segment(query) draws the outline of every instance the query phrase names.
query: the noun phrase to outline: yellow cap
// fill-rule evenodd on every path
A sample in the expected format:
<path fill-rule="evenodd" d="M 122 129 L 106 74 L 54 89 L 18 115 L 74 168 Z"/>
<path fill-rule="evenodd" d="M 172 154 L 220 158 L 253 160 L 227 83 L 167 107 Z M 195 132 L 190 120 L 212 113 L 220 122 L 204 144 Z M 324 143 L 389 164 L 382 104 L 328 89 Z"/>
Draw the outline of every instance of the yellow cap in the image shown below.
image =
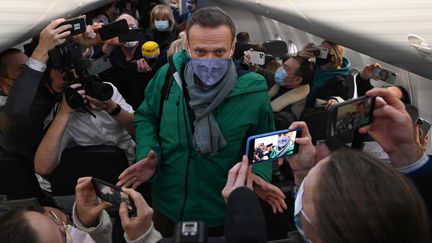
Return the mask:
<path fill-rule="evenodd" d="M 141 49 L 143 57 L 151 58 L 155 58 L 156 57 L 160 54 L 160 50 L 159 46 L 156 42 L 152 41 L 148 41 L 143 44 Z"/>

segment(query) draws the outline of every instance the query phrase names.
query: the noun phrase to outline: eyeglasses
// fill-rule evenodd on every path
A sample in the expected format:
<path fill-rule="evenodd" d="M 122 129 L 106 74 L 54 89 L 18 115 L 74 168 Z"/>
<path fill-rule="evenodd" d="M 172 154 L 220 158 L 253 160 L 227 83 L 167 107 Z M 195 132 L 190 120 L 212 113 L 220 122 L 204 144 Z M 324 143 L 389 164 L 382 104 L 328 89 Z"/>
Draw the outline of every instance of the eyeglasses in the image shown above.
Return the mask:
<path fill-rule="evenodd" d="M 306 179 L 305 177 L 296 195 L 295 201 L 294 218 L 294 223 L 298 231 L 302 236 L 304 240 L 308 243 L 313 243 L 312 241 L 307 238 L 304 232 L 303 227 L 301 223 L 301 214 L 306 220 L 306 221 L 316 229 L 317 229 L 316 225 L 314 224 L 306 214 L 303 209 L 303 206 L 302 201 L 304 190 L 304 182 Z"/>
<path fill-rule="evenodd" d="M 66 223 L 59 218 L 55 213 L 49 210 L 45 213 L 45 215 L 53 220 L 57 225 L 60 229 L 62 233 L 62 234 L 66 236 L 67 242 L 72 242 L 72 239 L 68 231 L 68 227 Z"/>

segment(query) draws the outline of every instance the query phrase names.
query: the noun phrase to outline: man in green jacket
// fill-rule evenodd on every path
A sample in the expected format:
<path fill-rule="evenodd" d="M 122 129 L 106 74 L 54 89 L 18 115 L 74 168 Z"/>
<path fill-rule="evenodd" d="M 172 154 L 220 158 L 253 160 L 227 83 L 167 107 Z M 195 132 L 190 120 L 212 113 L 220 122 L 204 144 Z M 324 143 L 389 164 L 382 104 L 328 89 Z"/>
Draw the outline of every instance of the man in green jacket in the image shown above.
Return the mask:
<path fill-rule="evenodd" d="M 218 8 L 211 7 L 196 11 L 189 20 L 186 27 L 187 39 L 185 50 L 177 53 L 172 57 L 176 71 L 167 92 L 168 98 L 164 99 L 161 112 L 161 91 L 164 85 L 169 65 L 162 67 L 151 81 L 146 89 L 145 99 L 135 114 L 136 137 L 137 147 L 136 154 L 137 162 L 120 175 L 118 185 L 136 187 L 152 177 L 152 198 L 155 211 L 155 226 L 165 237 L 172 234 L 175 223 L 181 220 L 203 220 L 209 228 L 210 235 L 223 235 L 225 204 L 221 192 L 225 185 L 230 168 L 240 161 L 245 150 L 245 142 L 248 136 L 273 131 L 274 123 L 265 80 L 262 76 L 251 72 L 240 76 L 231 58 L 235 49 L 235 27 L 231 17 Z M 272 163 L 259 163 L 253 167 L 254 184 L 258 191 L 257 194 L 270 203 L 282 200 L 284 196 L 277 193 L 272 195 L 270 187 Z"/>

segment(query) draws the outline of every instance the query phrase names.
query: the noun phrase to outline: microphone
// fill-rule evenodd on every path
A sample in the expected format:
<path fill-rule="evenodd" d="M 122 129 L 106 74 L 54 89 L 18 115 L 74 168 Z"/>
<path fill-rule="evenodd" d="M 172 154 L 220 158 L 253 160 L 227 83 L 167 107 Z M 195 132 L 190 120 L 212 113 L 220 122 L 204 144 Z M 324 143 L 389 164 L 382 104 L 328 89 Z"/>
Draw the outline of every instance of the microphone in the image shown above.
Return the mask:
<path fill-rule="evenodd" d="M 234 190 L 230 195 L 227 202 L 225 221 L 225 237 L 227 243 L 263 243 L 267 242 L 267 235 L 265 219 L 260 203 L 255 193 L 247 187 L 241 187 Z"/>

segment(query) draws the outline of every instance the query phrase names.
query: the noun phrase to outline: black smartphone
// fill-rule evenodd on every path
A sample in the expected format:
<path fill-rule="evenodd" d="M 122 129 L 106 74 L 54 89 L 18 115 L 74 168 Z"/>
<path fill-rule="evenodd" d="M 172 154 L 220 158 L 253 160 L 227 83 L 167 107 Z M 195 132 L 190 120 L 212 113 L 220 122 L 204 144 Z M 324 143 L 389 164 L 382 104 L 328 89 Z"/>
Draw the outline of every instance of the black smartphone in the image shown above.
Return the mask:
<path fill-rule="evenodd" d="M 133 41 L 140 41 L 145 40 L 145 33 L 143 29 L 137 28 L 139 29 L 132 29 L 130 30 L 125 34 L 119 36 L 119 42 L 122 43 Z"/>
<path fill-rule="evenodd" d="M 251 136 L 247 139 L 246 154 L 251 164 L 275 159 L 283 157 L 292 156 L 298 152 L 299 146 L 295 141 L 296 138 L 301 137 L 301 129 L 291 130 L 286 129 L 273 132 Z"/>
<path fill-rule="evenodd" d="M 346 101 L 333 106 L 331 109 L 333 120 L 332 122 L 333 126 L 334 135 L 344 133 L 358 128 L 372 123 L 373 119 L 373 112 L 375 108 L 375 97 L 362 96 L 358 98 Z"/>
<path fill-rule="evenodd" d="M 103 41 L 117 37 L 122 35 L 128 33 L 129 29 L 127 21 L 123 19 L 101 26 L 103 27 L 98 30 L 100 37 Z"/>
<path fill-rule="evenodd" d="M 85 16 L 80 16 L 78 17 L 66 20 L 60 24 L 59 25 L 57 28 L 64 25 L 71 24 L 72 26 L 72 28 L 66 31 L 71 31 L 70 37 L 71 36 L 72 36 L 80 34 L 85 32 L 86 30 Z"/>
<path fill-rule="evenodd" d="M 126 202 L 127 207 L 130 214 L 132 215 L 136 215 L 136 208 L 134 204 L 132 199 L 126 194 L 123 192 L 121 188 L 112 184 L 96 178 L 92 178 L 92 184 L 97 196 L 103 200 L 107 201 L 118 207 L 120 206 L 121 202 Z"/>

